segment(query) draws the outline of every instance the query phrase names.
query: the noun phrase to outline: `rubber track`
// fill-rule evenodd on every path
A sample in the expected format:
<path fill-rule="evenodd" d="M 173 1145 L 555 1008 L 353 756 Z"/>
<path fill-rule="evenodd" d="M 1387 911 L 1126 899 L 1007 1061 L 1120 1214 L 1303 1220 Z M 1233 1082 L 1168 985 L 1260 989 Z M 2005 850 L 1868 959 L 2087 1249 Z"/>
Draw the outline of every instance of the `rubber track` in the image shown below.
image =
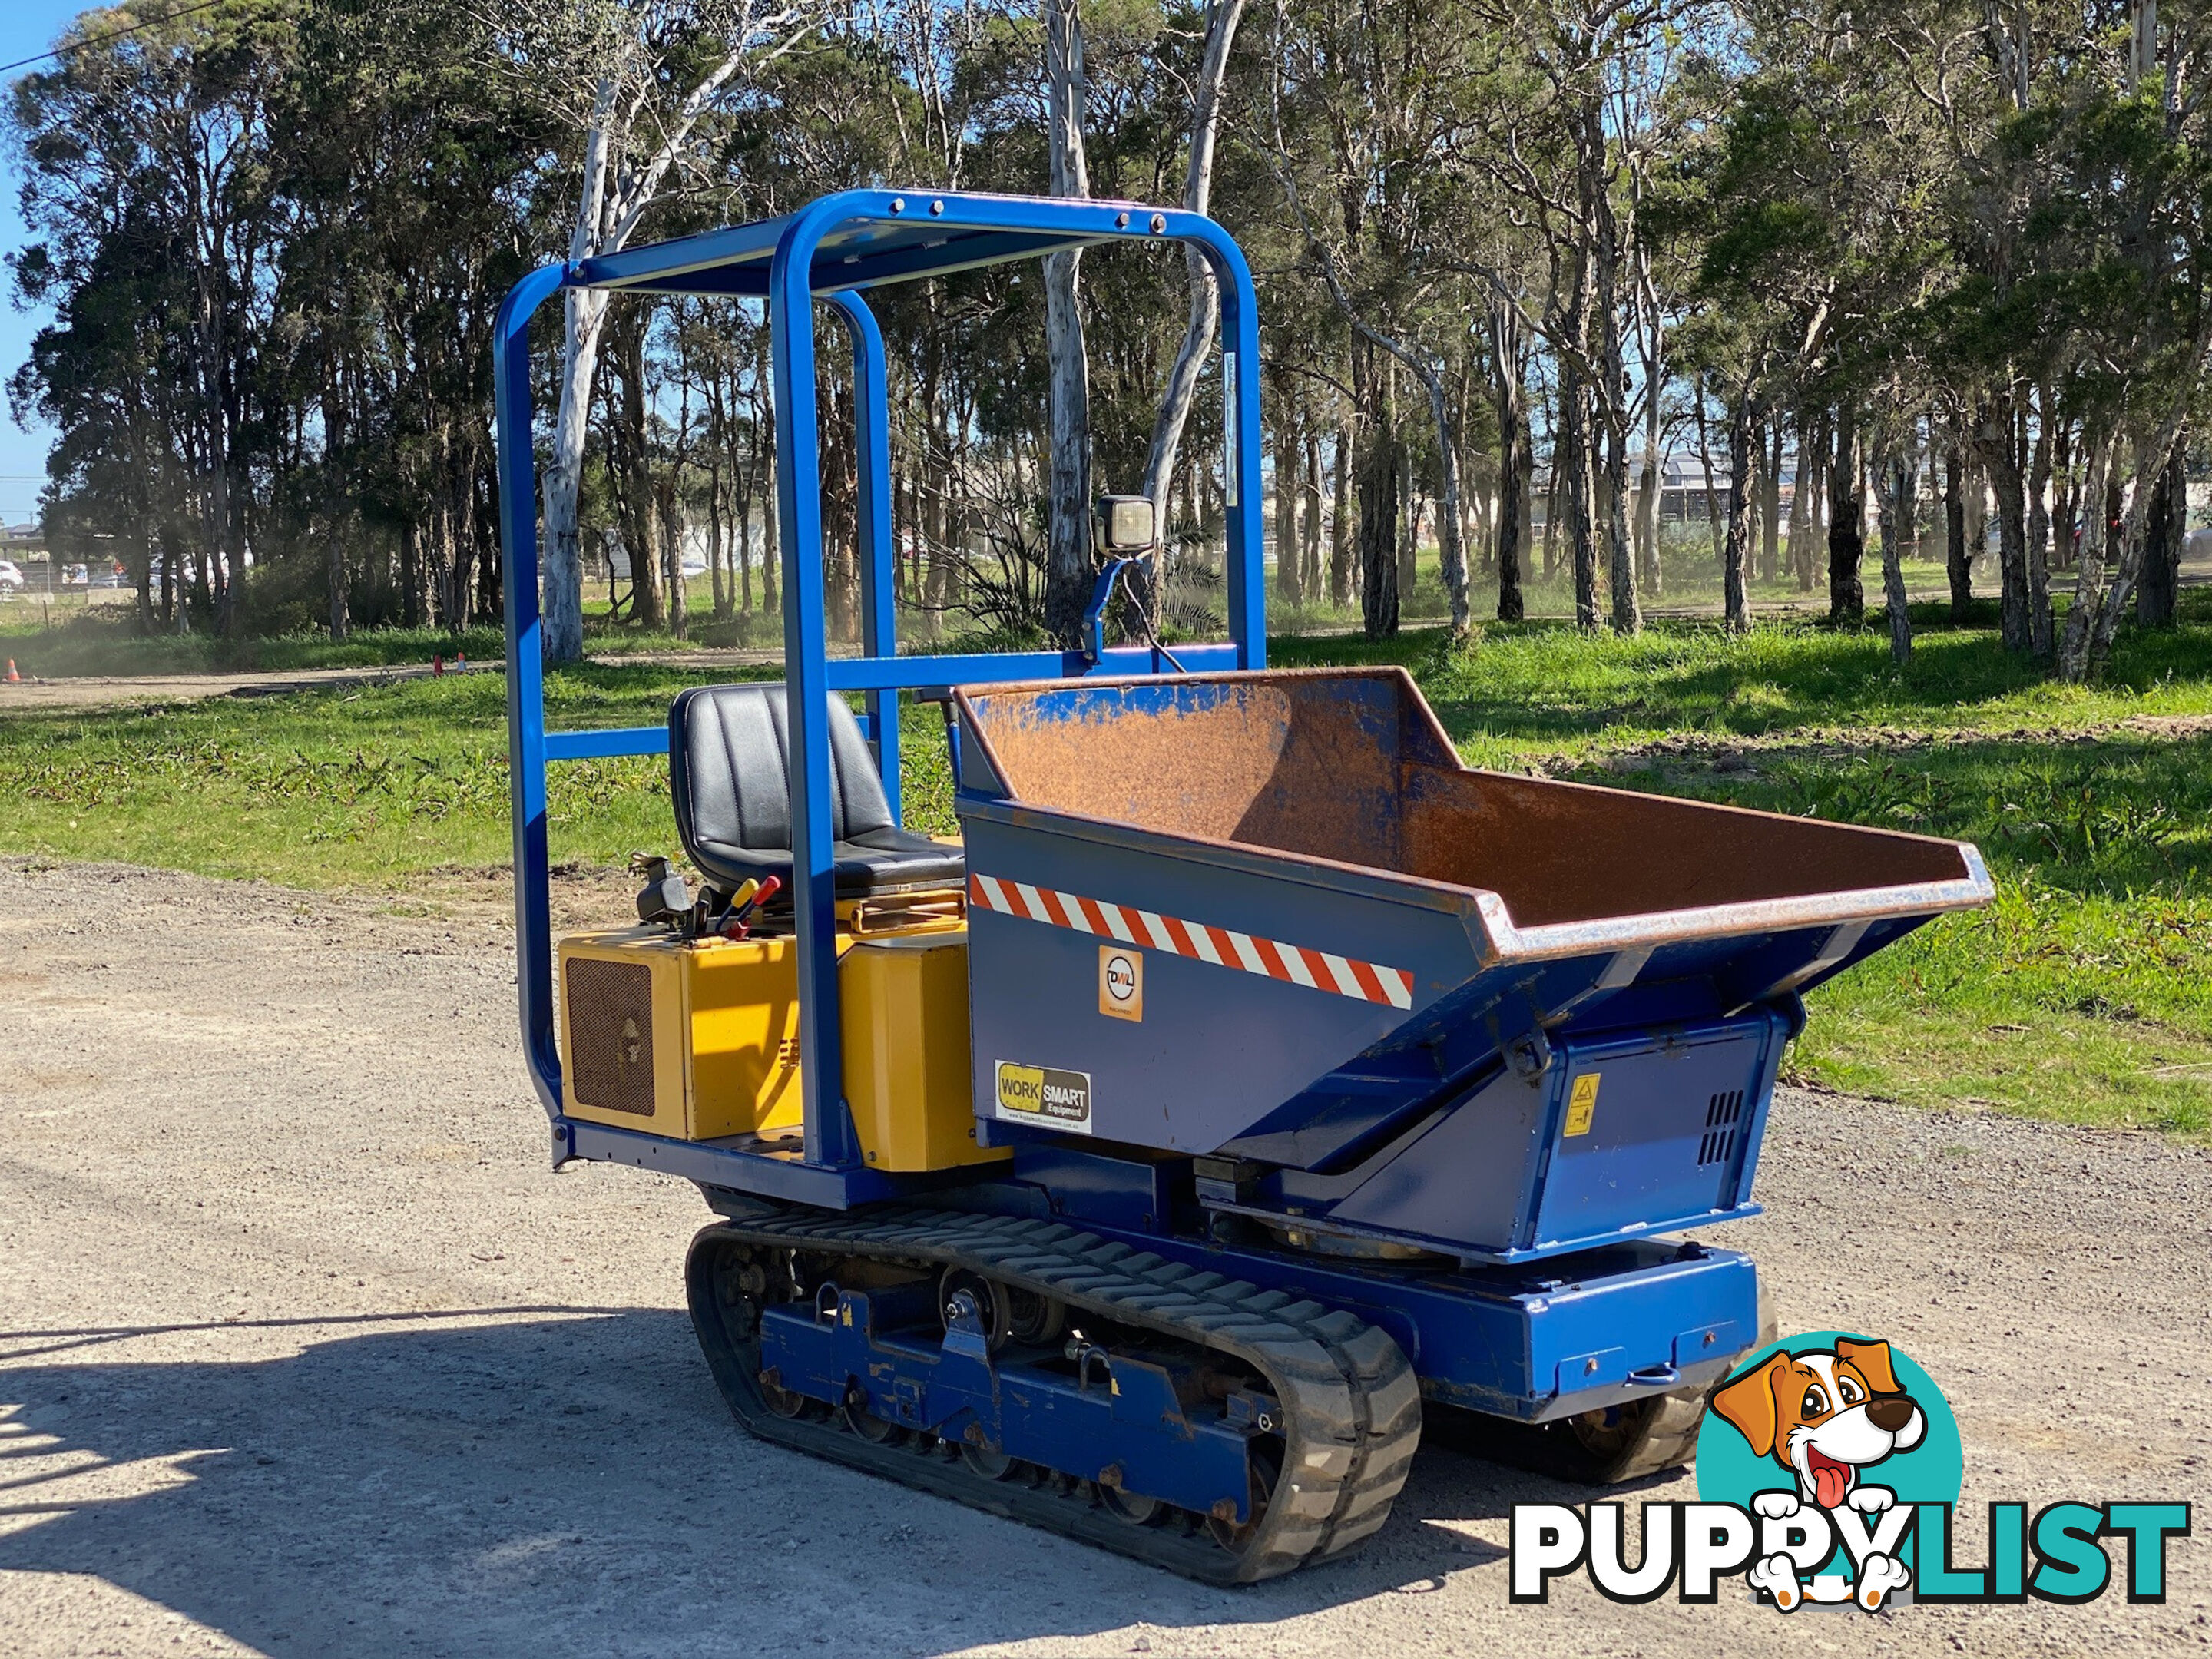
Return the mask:
<path fill-rule="evenodd" d="M 1345 1553 L 1380 1528 L 1406 1478 L 1420 1436 L 1421 1403 L 1415 1373 L 1392 1337 L 1348 1312 L 1159 1257 L 1054 1222 L 905 1207 L 844 1217 L 812 1211 L 711 1224 L 694 1239 L 687 1273 L 693 1319 L 711 1367 L 739 1422 L 755 1434 L 1118 1551 L 1213 1583 L 1252 1583 Z M 726 1326 L 713 1259 L 722 1242 L 973 1270 L 1132 1326 L 1231 1354 L 1261 1373 L 1284 1410 L 1285 1468 L 1257 1531 L 1238 1552 L 1224 1549 L 1206 1533 L 1125 1524 L 1074 1497 L 982 1478 L 957 1462 L 871 1443 L 836 1425 L 777 1418 L 761 1405 L 757 1379 Z"/>

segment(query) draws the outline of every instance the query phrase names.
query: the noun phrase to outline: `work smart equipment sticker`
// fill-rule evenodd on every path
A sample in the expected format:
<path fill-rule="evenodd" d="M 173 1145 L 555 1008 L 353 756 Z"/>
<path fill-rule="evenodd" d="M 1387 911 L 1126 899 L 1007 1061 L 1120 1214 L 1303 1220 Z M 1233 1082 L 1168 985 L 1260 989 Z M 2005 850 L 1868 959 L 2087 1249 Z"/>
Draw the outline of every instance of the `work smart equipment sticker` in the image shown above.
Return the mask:
<path fill-rule="evenodd" d="M 1039 1123 L 1061 1131 L 1091 1133 L 1091 1080 L 1089 1073 L 1000 1060 L 996 1066 L 996 1118 L 1001 1121 Z"/>
<path fill-rule="evenodd" d="M 1546 1602 L 1551 1578 L 1581 1570 L 1607 1598 L 1626 1603 L 1654 1601 L 1674 1586 L 1681 1602 L 1713 1602 L 1720 1579 L 1740 1575 L 1754 1597 L 1786 1614 L 1808 1607 L 1857 1607 L 1867 1612 L 1912 1601 L 1946 1603 L 2094 1601 L 2120 1580 L 2130 1602 L 2166 1600 L 2167 1542 L 2191 1531 L 2188 1502 L 2060 1501 L 2031 1515 L 2025 1503 L 1990 1502 L 1984 1538 L 1956 1514 L 1965 1471 L 1961 1437 L 1948 1401 L 1924 1369 L 1887 1340 L 1832 1331 L 1804 1334 L 1753 1350 L 1712 1391 L 1696 1448 L 1697 1503 L 1643 1504 L 1641 1560 L 1630 1566 L 1623 1504 L 1516 1504 L 1511 1517 L 1511 1601 Z"/>

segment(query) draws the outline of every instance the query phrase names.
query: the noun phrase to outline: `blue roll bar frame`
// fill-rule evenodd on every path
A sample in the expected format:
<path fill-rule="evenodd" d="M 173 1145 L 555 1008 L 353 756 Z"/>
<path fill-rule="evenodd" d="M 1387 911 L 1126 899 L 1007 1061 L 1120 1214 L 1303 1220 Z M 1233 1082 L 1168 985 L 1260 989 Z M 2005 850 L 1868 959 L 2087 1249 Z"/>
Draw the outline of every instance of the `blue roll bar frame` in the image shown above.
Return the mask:
<path fill-rule="evenodd" d="M 1194 244 L 1209 260 L 1222 305 L 1229 643 L 1182 647 L 1176 658 L 1191 672 L 1265 667 L 1265 589 L 1261 506 L 1257 307 L 1250 270 L 1234 240 L 1207 216 L 1134 204 L 859 189 L 823 197 L 787 216 L 533 270 L 510 289 L 496 317 L 494 345 L 520 1009 L 526 1060 L 553 1130 L 553 1162 L 594 1158 L 661 1169 L 708 1184 L 841 1208 L 927 1183 L 866 1169 L 843 1099 L 826 698 L 857 691 L 893 813 L 901 811 L 898 692 L 955 685 L 1159 671 L 1156 653 L 1145 648 L 902 656 L 897 653 L 886 361 L 865 289 L 1118 241 Z M 763 298 L 770 325 L 784 611 L 803 1105 L 802 1147 L 684 1142 L 565 1117 L 555 1029 L 545 768 L 551 761 L 666 753 L 665 727 L 548 732 L 544 721 L 537 490 L 527 325 L 544 301 L 569 287 Z M 829 657 L 817 433 L 815 301 L 836 310 L 851 339 L 856 398 L 862 641 L 859 657 Z"/>

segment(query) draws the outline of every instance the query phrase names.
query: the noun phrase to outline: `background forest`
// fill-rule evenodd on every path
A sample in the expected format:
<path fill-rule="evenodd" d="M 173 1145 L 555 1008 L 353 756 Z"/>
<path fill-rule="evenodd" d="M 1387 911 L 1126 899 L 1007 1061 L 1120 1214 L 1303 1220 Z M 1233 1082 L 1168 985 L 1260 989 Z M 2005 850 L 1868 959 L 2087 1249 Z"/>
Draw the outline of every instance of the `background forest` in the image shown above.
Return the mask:
<path fill-rule="evenodd" d="M 1278 615 L 1394 634 L 1403 613 L 1514 618 L 1547 593 L 1586 628 L 1632 632 L 1688 579 L 1741 629 L 1753 593 L 1806 593 L 1855 623 L 1876 588 L 1897 654 L 1911 649 L 1910 562 L 1942 558 L 1962 617 L 1973 556 L 1990 548 L 2006 647 L 2073 679 L 2096 674 L 2124 620 L 2172 621 L 2191 438 L 2212 348 L 2206 281 L 2212 18 L 2200 3 L 1632 0 L 1063 0 L 817 4 L 814 0 L 219 0 L 183 9 L 88 11 L 56 58 L 14 83 L 11 125 L 34 243 L 10 258 L 18 293 L 55 310 L 10 392 L 57 428 L 45 527 L 58 556 L 115 560 L 136 583 L 141 628 L 240 635 L 392 624 L 460 629 L 498 610 L 488 334 L 499 297 L 532 264 L 773 214 L 855 183 L 1092 195 L 1205 206 L 1245 242 L 1261 287 Z M 1086 552 L 1069 504 L 1109 488 L 1164 500 L 1174 533 L 1164 623 L 1187 635 L 1218 625 L 1209 529 L 1219 489 L 1210 295 L 1179 257 L 1132 248 L 896 291 L 882 307 L 892 350 L 904 626 L 1066 633 Z M 624 302 L 580 295 L 541 333 L 550 632 L 557 655 L 612 624 L 743 638 L 777 598 L 772 447 L 757 314 L 738 301 Z M 833 387 L 823 422 L 833 610 L 852 620 L 850 409 Z"/>

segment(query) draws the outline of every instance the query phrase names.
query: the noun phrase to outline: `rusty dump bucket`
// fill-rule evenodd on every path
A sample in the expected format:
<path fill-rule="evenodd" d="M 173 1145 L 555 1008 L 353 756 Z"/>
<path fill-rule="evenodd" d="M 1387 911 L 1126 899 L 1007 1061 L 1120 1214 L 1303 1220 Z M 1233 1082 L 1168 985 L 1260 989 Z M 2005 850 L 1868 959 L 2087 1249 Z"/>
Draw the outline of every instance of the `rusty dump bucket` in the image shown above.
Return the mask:
<path fill-rule="evenodd" d="M 1082 1077 L 1082 1122 L 1039 1116 L 1044 1127 L 1178 1152 L 1236 1154 L 1316 1170 L 1341 1167 L 1472 1079 L 1510 1062 L 1532 1077 L 1553 1072 L 1552 1052 L 1577 1039 L 1723 1029 L 1755 1014 L 1784 1029 L 1795 1018 L 1794 995 L 1942 911 L 1985 903 L 1992 890 L 1977 851 L 1962 843 L 1463 767 L 1409 676 L 1381 669 L 1262 672 L 971 689 L 959 693 L 960 801 L 970 868 L 971 987 L 979 1112 L 1019 1123 L 1022 1103 L 994 1112 L 1001 1062 Z M 1780 1039 L 1758 1044 L 1769 1081 Z"/>

